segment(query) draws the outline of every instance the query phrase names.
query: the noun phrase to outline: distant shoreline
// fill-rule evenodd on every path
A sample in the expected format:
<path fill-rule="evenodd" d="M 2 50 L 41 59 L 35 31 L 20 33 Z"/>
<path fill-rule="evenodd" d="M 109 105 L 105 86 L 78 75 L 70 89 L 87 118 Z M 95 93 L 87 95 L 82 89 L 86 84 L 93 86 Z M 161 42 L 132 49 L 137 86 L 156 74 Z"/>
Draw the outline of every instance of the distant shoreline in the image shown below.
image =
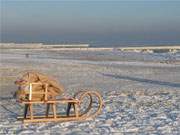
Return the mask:
<path fill-rule="evenodd" d="M 40 42 L 34 43 L 29 43 L 27 42 L 23 43 L 7 42 L 0 42 L 0 46 L 12 46 L 10 47 L 15 46 L 23 47 L 27 46 L 26 47 L 30 45 L 30 46 L 35 47 L 63 47 L 61 48 L 70 47 L 74 48 L 78 47 L 82 47 L 95 48 L 122 48 L 131 47 L 129 48 L 134 47 L 152 47 L 161 46 L 159 47 L 164 46 L 180 46 L 180 43 L 168 44 L 169 43 L 165 44 L 167 43 L 161 44 L 147 44 L 149 43 L 142 45 L 143 44 L 138 44 L 137 42 L 137 45 L 133 44 L 135 45 L 128 44 L 130 45 L 123 44 L 125 45 L 118 45 L 120 46 L 114 45 L 115 46 L 111 45 L 109 46 L 105 45 L 99 46 L 92 45 L 88 43 L 66 43 L 52 44 L 38 43 Z"/>
<path fill-rule="evenodd" d="M 166 46 L 168 45 L 160 46 L 147 46 L 141 47 L 143 46 L 129 47 L 92 47 L 88 44 L 64 44 L 48 45 L 40 43 L 25 43 L 21 44 L 11 43 L 0 43 L 0 48 L 3 49 L 24 49 L 47 50 L 82 50 L 87 51 L 85 50 L 92 51 L 110 50 L 114 50 L 114 49 L 119 51 L 134 52 L 146 52 L 150 53 L 157 52 L 180 52 L 180 45 L 172 45 Z"/>
<path fill-rule="evenodd" d="M 31 49 L 35 48 L 33 49 L 40 48 L 48 48 L 46 49 L 51 48 L 85 48 L 89 47 L 89 44 L 53 44 L 55 45 L 47 44 L 48 45 L 41 43 L 21 43 L 23 44 L 17 43 L 0 43 L 0 47 L 4 49 L 5 48 L 16 48 L 25 49 L 23 48 L 27 49 L 25 48 L 30 49 Z"/>

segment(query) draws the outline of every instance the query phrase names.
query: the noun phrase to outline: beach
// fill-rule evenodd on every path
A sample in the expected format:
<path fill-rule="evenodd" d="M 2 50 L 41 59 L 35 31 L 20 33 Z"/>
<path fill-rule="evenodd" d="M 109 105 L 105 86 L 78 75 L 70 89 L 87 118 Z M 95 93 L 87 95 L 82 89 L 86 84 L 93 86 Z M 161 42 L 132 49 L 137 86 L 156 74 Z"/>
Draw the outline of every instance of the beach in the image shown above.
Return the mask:
<path fill-rule="evenodd" d="M 171 52 L 162 53 L 124 52 L 117 49 L 100 49 L 94 50 L 82 49 L 67 49 L 63 50 L 53 49 L 10 49 L 1 49 L 0 55 L 1 59 L 0 66 L 1 81 L 0 92 L 0 134 L 51 134 L 93 134 L 114 134 L 112 135 L 126 134 L 179 134 L 180 120 L 180 52 L 170 53 Z M 29 124 L 24 124 L 16 119 L 18 116 L 23 114 L 23 106 L 15 101 L 17 100 L 13 98 L 13 94 L 17 89 L 14 83 L 19 74 L 27 70 L 33 70 L 44 73 L 55 78 L 65 86 L 65 95 L 73 96 L 72 95 L 79 90 L 96 90 L 100 92 L 103 98 L 104 105 L 103 108 L 102 113 L 92 120 L 77 122 L 53 122 Z"/>

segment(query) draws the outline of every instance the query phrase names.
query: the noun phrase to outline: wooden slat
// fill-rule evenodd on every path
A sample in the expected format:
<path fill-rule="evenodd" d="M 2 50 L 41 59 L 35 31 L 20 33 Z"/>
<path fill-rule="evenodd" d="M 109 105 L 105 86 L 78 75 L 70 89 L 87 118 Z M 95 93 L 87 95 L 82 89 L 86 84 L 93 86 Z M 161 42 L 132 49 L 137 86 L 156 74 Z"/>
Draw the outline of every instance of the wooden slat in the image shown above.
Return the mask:
<path fill-rule="evenodd" d="M 45 101 L 47 101 L 48 93 L 48 84 L 46 84 L 45 87 L 45 94 L 44 92 L 45 96 L 44 94 L 45 98 Z"/>
<path fill-rule="evenodd" d="M 75 110 L 75 115 L 78 119 L 79 115 L 79 111 L 78 113 L 79 109 L 78 111 L 78 105 L 76 104 L 74 104 L 74 110 L 75 108 L 74 112 Z"/>
<path fill-rule="evenodd" d="M 31 104 L 29 105 L 30 113 L 30 118 L 31 120 L 34 119 L 33 116 L 33 105 Z"/>
<path fill-rule="evenodd" d="M 31 102 L 32 96 L 32 84 L 30 82 L 29 91 L 29 99 Z"/>
<path fill-rule="evenodd" d="M 53 108 L 53 113 L 55 119 L 57 117 L 56 114 L 57 116 L 56 112 L 57 114 L 56 109 L 56 104 L 54 103 L 52 104 Z"/>
<path fill-rule="evenodd" d="M 62 99 L 60 100 L 55 100 L 41 101 L 31 101 L 33 100 L 29 101 L 22 101 L 22 103 L 27 104 L 32 104 L 45 103 L 77 103 L 80 101 L 76 99 Z"/>
<path fill-rule="evenodd" d="M 68 118 L 77 117 L 73 114 L 72 114 L 68 116 L 64 115 L 56 115 L 57 118 Z M 34 115 L 33 118 L 36 119 L 40 119 L 44 118 L 42 119 L 47 118 L 45 115 L 38 115 L 40 116 Z M 30 116 L 28 116 L 25 118 L 22 116 L 18 116 L 17 119 L 20 120 L 26 119 L 30 119 Z M 49 114 L 48 117 L 49 118 L 54 118 L 54 115 L 53 114 Z"/>
<path fill-rule="evenodd" d="M 34 92 L 33 90 L 32 95 L 37 95 L 35 94 L 39 95 L 37 94 L 44 95 L 45 95 L 45 92 L 41 91 L 43 92 L 36 92 L 38 91 Z M 26 94 L 30 94 L 30 92 L 26 92 Z M 46 92 L 49 93 L 51 92 Z"/>
<path fill-rule="evenodd" d="M 43 122 L 56 121 L 68 121 L 79 120 L 83 120 L 86 118 L 82 117 L 83 118 L 79 117 L 71 117 L 67 116 L 69 117 L 54 118 L 38 118 L 31 120 L 33 119 L 24 119 L 23 122 L 25 123 L 38 122 Z"/>
<path fill-rule="evenodd" d="M 35 85 L 42 85 L 44 84 L 39 82 L 37 83 L 34 82 L 30 84 Z"/>

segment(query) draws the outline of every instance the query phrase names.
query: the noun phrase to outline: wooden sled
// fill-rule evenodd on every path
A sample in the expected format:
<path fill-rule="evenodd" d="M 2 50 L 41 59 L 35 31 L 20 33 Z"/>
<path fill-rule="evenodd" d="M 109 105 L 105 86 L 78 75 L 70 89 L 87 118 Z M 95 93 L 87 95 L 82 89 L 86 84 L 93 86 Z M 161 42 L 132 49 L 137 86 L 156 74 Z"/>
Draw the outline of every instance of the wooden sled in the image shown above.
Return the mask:
<path fill-rule="evenodd" d="M 96 91 L 80 91 L 75 94 L 73 98 L 62 99 L 50 98 L 49 99 L 48 84 L 36 83 L 30 83 L 29 86 L 29 90 L 27 94 L 28 95 L 28 99 L 18 101 L 23 104 L 24 104 L 25 108 L 24 109 L 24 116 L 22 117 L 18 117 L 18 119 L 23 121 L 24 123 L 35 122 L 40 122 L 59 121 L 78 121 L 85 120 L 90 118 L 94 118 L 96 116 L 101 112 L 102 108 L 102 98 L 100 94 Z M 34 111 L 34 106 L 35 104 L 39 104 L 46 105 L 46 111 L 44 115 L 34 115 L 35 109 Z M 58 111 L 57 110 L 57 105 L 59 105 L 60 104 L 67 104 L 67 108 L 65 114 L 60 115 Z M 33 87 L 37 85 L 43 85 L 45 86 L 45 90 L 41 92 L 33 91 Z M 35 96 L 36 95 L 42 95 L 44 99 L 40 100 L 34 100 L 33 96 Z M 51 109 L 53 114 L 49 114 Z"/>

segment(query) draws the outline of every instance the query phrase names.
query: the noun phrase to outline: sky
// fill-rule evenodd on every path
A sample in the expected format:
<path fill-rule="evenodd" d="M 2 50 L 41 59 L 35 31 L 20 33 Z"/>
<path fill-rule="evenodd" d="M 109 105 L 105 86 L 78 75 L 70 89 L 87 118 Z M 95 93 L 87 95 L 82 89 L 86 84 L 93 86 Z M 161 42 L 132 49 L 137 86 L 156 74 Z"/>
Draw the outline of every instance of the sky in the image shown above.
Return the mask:
<path fill-rule="evenodd" d="M 0 0 L 1 14 L 1 18 L 0 22 L 1 26 L 1 42 L 32 42 L 55 43 L 78 43 L 111 44 L 113 45 L 128 42 L 128 43 L 139 42 L 180 42 L 180 0 L 115 0 L 63 0 Z"/>

